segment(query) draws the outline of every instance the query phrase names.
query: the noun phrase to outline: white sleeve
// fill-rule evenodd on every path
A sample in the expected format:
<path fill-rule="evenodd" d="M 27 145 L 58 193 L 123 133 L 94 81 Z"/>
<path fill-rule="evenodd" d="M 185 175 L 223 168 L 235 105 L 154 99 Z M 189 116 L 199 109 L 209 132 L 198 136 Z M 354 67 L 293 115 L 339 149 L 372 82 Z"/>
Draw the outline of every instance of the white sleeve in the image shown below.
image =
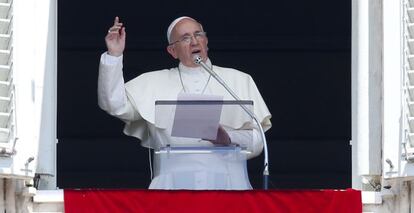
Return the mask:
<path fill-rule="evenodd" d="M 263 148 L 263 142 L 260 135 L 259 131 L 255 129 L 251 130 L 226 130 L 229 136 L 232 143 L 238 144 L 243 147 L 245 147 L 249 150 L 253 152 L 246 157 L 250 159 L 257 156 L 262 152 Z"/>
<path fill-rule="evenodd" d="M 116 57 L 108 55 L 106 52 L 101 55 L 99 68 L 98 83 L 98 105 L 109 114 L 119 118 L 125 121 L 131 121 L 140 119 L 141 117 L 137 111 L 132 105 L 127 96 L 125 90 L 122 68 L 122 60 L 123 56 Z"/>

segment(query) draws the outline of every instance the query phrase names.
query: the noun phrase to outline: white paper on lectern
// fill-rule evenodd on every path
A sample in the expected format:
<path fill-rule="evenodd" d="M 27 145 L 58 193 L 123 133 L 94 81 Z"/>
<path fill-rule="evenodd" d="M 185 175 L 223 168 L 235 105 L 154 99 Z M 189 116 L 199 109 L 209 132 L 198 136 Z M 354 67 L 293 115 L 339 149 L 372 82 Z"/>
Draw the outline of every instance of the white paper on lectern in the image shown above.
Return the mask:
<path fill-rule="evenodd" d="M 221 114 L 222 108 L 222 104 L 192 104 L 188 105 L 184 104 L 178 104 L 176 107 L 175 115 L 171 132 L 171 136 L 178 137 L 199 138 L 201 139 L 216 140 Z M 194 94 L 182 93 L 178 95 L 178 100 L 214 100 L 223 101 L 223 96 L 210 95 Z"/>

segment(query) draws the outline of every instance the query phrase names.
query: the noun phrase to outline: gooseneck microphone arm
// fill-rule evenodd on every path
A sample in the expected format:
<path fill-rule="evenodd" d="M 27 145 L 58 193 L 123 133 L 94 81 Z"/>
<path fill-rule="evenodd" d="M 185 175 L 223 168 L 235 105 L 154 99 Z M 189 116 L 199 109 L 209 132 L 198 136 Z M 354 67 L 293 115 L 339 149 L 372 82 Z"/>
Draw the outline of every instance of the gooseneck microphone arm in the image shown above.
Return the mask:
<path fill-rule="evenodd" d="M 263 129 L 260 122 L 252 111 L 248 109 L 245 105 L 240 104 L 240 105 L 243 109 L 257 124 L 260 132 L 264 147 L 264 160 L 263 181 L 263 187 L 266 191 L 268 188 L 268 181 L 269 171 L 268 154 L 267 143 Z M 194 63 L 198 64 L 201 66 L 220 83 L 231 95 L 235 100 L 239 101 L 241 100 L 228 86 L 214 71 L 203 62 L 201 56 L 197 55 L 195 55 L 193 59 L 194 59 Z"/>

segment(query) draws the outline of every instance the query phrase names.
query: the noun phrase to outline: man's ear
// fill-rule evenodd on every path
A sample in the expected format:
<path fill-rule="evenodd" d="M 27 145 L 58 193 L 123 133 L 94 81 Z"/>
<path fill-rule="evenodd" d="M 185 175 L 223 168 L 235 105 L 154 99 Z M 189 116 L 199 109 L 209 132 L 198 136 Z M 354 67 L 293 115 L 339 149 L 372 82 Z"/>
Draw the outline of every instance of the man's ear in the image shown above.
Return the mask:
<path fill-rule="evenodd" d="M 167 45 L 167 51 L 174 59 L 178 59 L 178 57 L 174 46 L 173 45 L 169 45 L 168 47 Z"/>

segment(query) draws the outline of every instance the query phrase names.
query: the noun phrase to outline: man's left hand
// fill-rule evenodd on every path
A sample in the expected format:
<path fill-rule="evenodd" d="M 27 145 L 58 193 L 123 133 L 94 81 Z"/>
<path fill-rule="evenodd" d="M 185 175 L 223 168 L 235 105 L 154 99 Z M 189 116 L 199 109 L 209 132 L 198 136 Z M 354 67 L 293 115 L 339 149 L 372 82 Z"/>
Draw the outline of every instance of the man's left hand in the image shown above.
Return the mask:
<path fill-rule="evenodd" d="M 231 144 L 231 141 L 229 136 L 225 129 L 220 125 L 219 124 L 219 128 L 218 128 L 216 140 L 210 142 L 214 143 L 212 144 L 221 145 L 227 145 Z"/>

